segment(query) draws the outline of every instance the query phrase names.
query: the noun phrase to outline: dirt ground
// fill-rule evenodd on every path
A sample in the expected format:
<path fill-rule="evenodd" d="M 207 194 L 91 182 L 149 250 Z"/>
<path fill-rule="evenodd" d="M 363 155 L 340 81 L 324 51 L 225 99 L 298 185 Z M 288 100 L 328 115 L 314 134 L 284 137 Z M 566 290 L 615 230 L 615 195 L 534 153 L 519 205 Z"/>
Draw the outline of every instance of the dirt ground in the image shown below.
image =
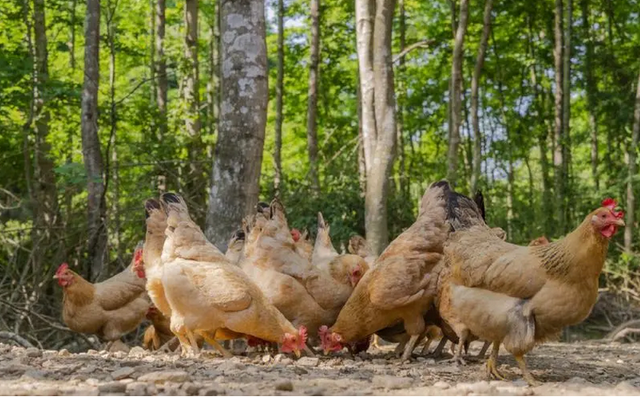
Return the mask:
<path fill-rule="evenodd" d="M 514 360 L 505 352 L 501 352 L 499 368 L 508 381 L 486 381 L 483 360 L 468 359 L 468 365 L 459 367 L 445 359 L 435 360 L 421 357 L 404 364 L 391 357 L 389 348 L 373 349 L 354 358 L 345 353 L 338 356 L 313 358 L 307 357 L 297 360 L 281 355 L 274 356 L 256 353 L 225 360 L 206 351 L 199 359 L 184 359 L 175 354 L 149 353 L 137 347 L 126 353 L 90 352 L 71 355 L 68 351 L 46 351 L 20 348 L 0 344 L 0 394 L 17 395 L 243 395 L 251 394 L 268 395 L 504 395 L 640 395 L 640 345 L 581 342 L 573 344 L 548 344 L 538 347 L 526 357 L 533 373 L 543 384 L 532 389 L 522 381 Z M 481 344 L 475 343 L 470 353 L 476 354 Z"/>

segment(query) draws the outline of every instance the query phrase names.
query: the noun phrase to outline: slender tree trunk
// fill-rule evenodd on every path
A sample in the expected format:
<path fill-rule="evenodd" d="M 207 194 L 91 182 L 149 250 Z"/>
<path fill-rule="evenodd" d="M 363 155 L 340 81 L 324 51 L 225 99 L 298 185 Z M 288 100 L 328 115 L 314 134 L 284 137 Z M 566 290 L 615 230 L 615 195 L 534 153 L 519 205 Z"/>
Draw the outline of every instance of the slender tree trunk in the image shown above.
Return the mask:
<path fill-rule="evenodd" d="M 222 66 L 221 75 L 221 91 L 223 95 L 221 107 L 218 138 L 214 158 L 206 232 L 209 240 L 224 251 L 231 234 L 241 223 L 243 217 L 255 211 L 259 192 L 259 183 L 265 132 L 268 96 L 268 80 L 266 45 L 266 31 L 264 15 L 264 0 L 238 0 L 221 2 L 221 15 L 220 22 Z"/>
<path fill-rule="evenodd" d="M 373 252 L 377 254 L 381 253 L 388 243 L 387 206 L 388 187 L 394 160 L 396 141 L 396 109 L 391 48 L 392 40 L 392 26 L 395 0 L 378 0 L 376 6 L 375 20 L 373 34 L 373 46 L 375 50 L 373 54 L 375 121 L 377 128 L 377 137 L 373 154 L 373 164 L 367 167 L 370 171 L 367 175 L 367 189 L 365 199 L 365 227 L 368 241 Z"/>
<path fill-rule="evenodd" d="M 482 135 L 480 128 L 478 114 L 479 103 L 478 96 L 479 87 L 485 56 L 488 41 L 491 28 L 491 15 L 493 0 L 485 0 L 485 4 L 483 20 L 483 28 L 471 84 L 471 104 L 472 122 L 474 133 L 473 162 L 471 177 L 471 185 L 470 190 L 472 194 L 476 192 L 478 188 L 479 179 L 481 174 L 482 146 Z"/>
<path fill-rule="evenodd" d="M 633 248 L 635 221 L 635 208 L 636 204 L 634 188 L 634 181 L 637 177 L 637 153 L 639 145 L 640 131 L 640 73 L 639 73 L 636 91 L 635 104 L 632 131 L 632 138 L 631 145 L 627 148 L 628 168 L 626 215 L 626 224 L 624 232 L 624 245 L 626 253 L 631 253 Z"/>
<path fill-rule="evenodd" d="M 404 111 L 403 103 L 406 95 L 406 88 L 402 76 L 404 69 L 405 61 L 405 57 L 401 55 L 398 65 L 398 73 L 401 77 L 397 79 L 398 83 L 397 94 L 398 92 L 397 117 L 397 139 L 399 163 L 398 178 L 398 186 L 403 200 L 409 200 L 409 188 L 410 184 L 406 167 L 405 149 L 404 140 L 404 130 L 403 132 L 404 119 L 403 115 Z M 404 0 L 399 0 L 398 6 L 399 12 L 399 37 L 400 53 L 404 52 L 406 45 L 406 17 Z"/>
<path fill-rule="evenodd" d="M 563 46 L 563 0 L 555 0 L 555 16 L 554 33 L 555 39 L 554 54 L 555 76 L 555 121 L 554 138 L 555 144 L 553 157 L 554 161 L 556 208 L 556 231 L 562 235 L 565 227 L 564 222 L 565 216 L 564 203 L 565 193 L 564 184 L 565 180 L 564 171 L 564 156 L 563 145 L 564 141 L 563 114 L 564 95 L 563 70 L 564 51 Z"/>
<path fill-rule="evenodd" d="M 164 53 L 165 21 L 165 0 L 156 0 L 156 13 L 155 66 L 155 77 L 157 81 L 157 96 L 156 101 L 158 109 L 158 128 L 159 140 L 161 140 L 166 136 L 167 130 L 167 106 L 168 82 L 166 72 L 166 61 Z"/>
<path fill-rule="evenodd" d="M 594 49 L 593 41 L 589 24 L 589 0 L 581 0 L 582 21 L 583 29 L 583 35 L 585 42 L 584 77 L 586 81 L 586 88 L 587 106 L 591 139 L 591 162 L 592 176 L 596 191 L 599 190 L 598 155 L 598 129 L 596 109 L 597 86 L 594 81 L 592 67 L 593 69 Z"/>
<path fill-rule="evenodd" d="M 310 40 L 310 54 L 309 75 L 308 96 L 307 119 L 307 142 L 310 167 L 310 172 L 311 190 L 317 195 L 320 189 L 318 166 L 318 149 L 317 126 L 317 115 L 319 60 L 320 35 L 319 32 L 319 14 L 320 0 L 310 0 L 310 15 L 311 19 Z"/>
<path fill-rule="evenodd" d="M 358 165 L 359 181 L 360 191 L 361 197 L 364 197 L 366 193 L 366 166 L 364 150 L 363 124 L 362 105 L 362 97 L 361 92 L 360 81 L 358 78 L 357 85 L 357 104 L 358 126 Z"/>
<path fill-rule="evenodd" d="M 213 135 L 217 130 L 217 124 L 219 116 L 219 100 L 220 96 L 219 69 L 219 48 L 220 44 L 219 25 L 219 6 L 220 0 L 213 1 L 214 8 L 213 13 L 213 18 L 210 22 L 209 63 L 209 80 L 207 86 L 208 110 L 209 115 L 208 120 L 208 128 L 209 134 Z"/>
<path fill-rule="evenodd" d="M 50 116 L 47 106 L 48 63 L 47 42 L 44 0 L 33 0 L 33 25 L 35 41 L 34 51 L 33 88 L 33 120 L 35 124 L 34 165 L 34 182 L 33 186 L 34 210 L 33 251 L 34 269 L 41 269 L 42 262 L 47 259 L 45 253 L 49 248 L 57 251 L 57 247 L 50 247 L 51 234 L 57 232 L 53 230 L 59 223 L 59 214 L 54 163 L 51 157 L 51 146 L 47 141 Z M 55 260 L 59 258 L 49 258 Z"/>
<path fill-rule="evenodd" d="M 570 183 L 571 142 L 570 127 L 570 101 L 571 97 L 570 93 L 571 81 L 571 40 L 572 18 L 572 8 L 573 0 L 566 0 L 564 35 L 563 68 L 563 94 L 562 117 L 562 138 L 560 142 L 562 153 L 562 189 L 563 199 L 562 204 L 564 217 L 560 220 L 562 234 L 568 232 L 567 227 L 570 222 L 569 218 L 571 214 L 568 207 L 571 192 Z"/>
<path fill-rule="evenodd" d="M 148 0 L 150 8 L 149 21 L 150 19 L 149 44 L 149 68 L 151 80 L 151 94 L 150 101 L 154 107 L 157 107 L 157 78 L 155 73 L 156 57 L 155 55 L 156 51 L 155 45 L 156 33 L 155 35 L 156 27 L 156 23 L 155 0 Z M 155 118 L 151 122 L 153 130 L 157 133 L 157 121 Z"/>
<path fill-rule="evenodd" d="M 284 0 L 278 0 L 278 19 L 277 23 L 278 27 L 277 48 L 277 71 L 276 94 L 276 106 L 275 137 L 274 160 L 275 170 L 274 185 L 276 196 L 280 196 L 280 190 L 283 176 L 282 173 L 282 162 L 281 158 L 282 140 L 283 110 L 284 82 Z"/>
<path fill-rule="evenodd" d="M 69 53 L 69 64 L 72 71 L 75 71 L 76 65 L 75 55 L 76 43 L 76 33 L 75 35 L 76 27 L 76 18 L 77 0 L 72 0 L 70 19 L 69 23 L 70 23 Z"/>
<path fill-rule="evenodd" d="M 185 78 L 183 90 L 183 96 L 186 107 L 185 122 L 185 127 L 188 137 L 187 149 L 189 161 L 183 174 L 185 178 L 185 194 L 197 223 L 203 219 L 206 211 L 206 182 L 203 169 L 203 146 L 201 136 L 201 123 L 199 111 L 200 107 L 199 91 L 198 36 L 198 0 L 186 0 L 184 12 L 185 32 L 184 54 L 185 58 Z"/>
<path fill-rule="evenodd" d="M 447 179 L 454 187 L 457 181 L 458 161 L 458 151 L 460 140 L 460 126 L 462 121 L 461 104 L 462 74 L 463 53 L 464 39 L 467 27 L 468 11 L 468 0 L 461 0 L 459 19 L 454 42 L 453 58 L 452 63 L 452 88 L 450 102 L 451 100 L 451 120 L 452 128 L 450 132 L 447 161 Z"/>
<path fill-rule="evenodd" d="M 82 110 L 81 115 L 82 146 L 83 156 L 88 183 L 88 239 L 87 248 L 89 267 L 87 274 L 89 280 L 96 280 L 100 275 L 105 257 L 107 242 L 107 237 L 105 220 L 106 216 L 105 189 L 103 177 L 103 161 L 100 142 L 98 135 L 99 50 L 100 6 L 99 0 L 87 0 L 87 9 L 85 21 L 85 42 L 84 77 L 81 106 Z"/>
<path fill-rule="evenodd" d="M 360 88 L 362 121 L 361 125 L 363 140 L 364 156 L 366 167 L 366 174 L 369 175 L 377 138 L 376 122 L 374 104 L 374 83 L 373 60 L 373 40 L 374 22 L 375 2 L 372 0 L 356 0 L 355 6 L 357 50 Z"/>

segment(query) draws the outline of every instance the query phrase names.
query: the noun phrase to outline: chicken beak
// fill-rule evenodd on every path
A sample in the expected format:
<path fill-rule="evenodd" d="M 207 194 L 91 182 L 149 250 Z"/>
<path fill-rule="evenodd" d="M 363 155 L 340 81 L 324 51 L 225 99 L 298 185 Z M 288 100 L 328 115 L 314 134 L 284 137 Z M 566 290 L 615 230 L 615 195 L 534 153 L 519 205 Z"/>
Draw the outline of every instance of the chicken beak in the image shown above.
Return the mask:
<path fill-rule="evenodd" d="M 301 357 L 301 353 L 299 349 L 294 349 L 293 351 L 296 356 L 296 358 L 300 358 Z"/>
<path fill-rule="evenodd" d="M 621 219 L 618 219 L 614 221 L 613 224 L 620 227 L 624 227 L 625 226 L 625 222 Z"/>
<path fill-rule="evenodd" d="M 54 281 L 55 279 L 59 279 L 60 278 L 57 274 L 53 276 Z"/>

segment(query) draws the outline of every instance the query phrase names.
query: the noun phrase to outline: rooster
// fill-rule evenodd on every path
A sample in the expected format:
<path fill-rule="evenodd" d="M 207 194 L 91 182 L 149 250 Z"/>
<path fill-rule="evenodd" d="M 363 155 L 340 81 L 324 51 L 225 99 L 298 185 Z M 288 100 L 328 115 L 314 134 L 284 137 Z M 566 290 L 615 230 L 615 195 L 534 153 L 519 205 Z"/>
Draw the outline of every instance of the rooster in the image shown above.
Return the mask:
<path fill-rule="evenodd" d="M 616 210 L 617 204 L 613 199 L 605 199 L 601 206 L 589 214 L 575 230 L 562 239 L 543 245 L 523 247 L 502 241 L 482 224 L 474 224 L 473 219 L 452 235 L 445 248 L 445 260 L 439 282 L 439 309 L 443 320 L 452 327 L 460 338 L 461 346 L 472 335 L 494 343 L 492 352 L 487 362 L 488 373 L 493 377 L 503 378 L 497 369 L 497 360 L 500 344 L 513 354 L 526 381 L 532 385 L 538 383 L 527 368 L 524 357 L 535 345 L 557 336 L 564 327 L 580 323 L 588 316 L 598 298 L 598 279 L 605 261 L 610 240 L 624 223 L 623 212 Z"/>

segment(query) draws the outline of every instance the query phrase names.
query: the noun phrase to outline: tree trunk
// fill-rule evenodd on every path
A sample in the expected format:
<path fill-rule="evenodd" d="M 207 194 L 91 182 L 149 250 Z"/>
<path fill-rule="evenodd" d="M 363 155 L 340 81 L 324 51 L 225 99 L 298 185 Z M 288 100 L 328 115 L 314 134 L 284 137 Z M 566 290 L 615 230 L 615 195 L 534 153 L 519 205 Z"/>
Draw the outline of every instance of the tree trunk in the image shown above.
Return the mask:
<path fill-rule="evenodd" d="M 76 29 L 76 18 L 77 0 L 72 0 L 70 19 L 70 28 L 69 51 L 69 64 L 72 71 L 75 71 L 76 65 L 75 55 L 76 41 L 76 37 L 75 33 Z"/>
<path fill-rule="evenodd" d="M 184 12 L 185 32 L 184 52 L 185 60 L 183 98 L 186 106 L 185 117 L 185 129 L 188 136 L 187 150 L 189 158 L 183 173 L 185 180 L 184 192 L 193 216 L 198 224 L 204 218 L 206 198 L 206 181 L 204 177 L 203 167 L 201 129 L 201 122 L 199 112 L 200 105 L 199 92 L 198 35 L 198 0 L 186 0 Z"/>
<path fill-rule="evenodd" d="M 47 106 L 48 62 L 45 10 L 44 0 L 33 0 L 33 25 L 35 41 L 34 51 L 33 88 L 33 120 L 35 126 L 34 165 L 33 203 L 34 207 L 33 251 L 34 269 L 41 269 L 42 263 L 48 258 L 44 255 L 47 249 L 58 250 L 50 245 L 50 240 L 55 227 L 59 224 L 59 213 L 54 165 L 51 155 L 51 146 L 47 141 L 50 116 Z M 49 258 L 55 260 L 60 258 Z"/>
<path fill-rule="evenodd" d="M 634 233 L 635 225 L 635 206 L 634 179 L 637 178 L 637 152 L 639 144 L 640 132 L 640 72 L 636 89 L 635 105 L 632 130 L 632 139 L 631 144 L 628 148 L 627 159 L 628 157 L 628 179 L 627 181 L 626 224 L 624 232 L 624 245 L 626 253 L 631 253 L 633 248 Z"/>
<path fill-rule="evenodd" d="M 320 189 L 318 166 L 318 149 L 317 126 L 317 103 L 319 64 L 319 49 L 320 45 L 319 24 L 319 14 L 320 0 L 310 0 L 310 15 L 311 19 L 310 40 L 310 56 L 309 75 L 308 96 L 307 119 L 307 140 L 310 169 L 309 173 L 312 192 L 317 195 Z"/>
<path fill-rule="evenodd" d="M 280 191 L 283 175 L 282 174 L 282 162 L 281 158 L 282 140 L 283 110 L 284 82 L 284 0 L 278 0 L 278 19 L 277 23 L 278 27 L 277 48 L 277 71 L 276 94 L 276 109 L 275 132 L 274 164 L 275 168 L 274 187 L 276 196 L 279 197 L 281 192 Z"/>
<path fill-rule="evenodd" d="M 555 15 L 554 34 L 555 38 L 554 55 L 555 79 L 555 122 L 554 137 L 555 143 L 553 160 L 554 160 L 555 191 L 556 201 L 555 205 L 556 209 L 556 232 L 562 234 L 565 227 L 564 224 L 565 215 L 564 206 L 564 197 L 565 193 L 564 184 L 565 180 L 564 173 L 564 156 L 563 145 L 564 141 L 563 116 L 564 92 L 563 75 L 563 4 L 562 0 L 555 0 Z"/>
<path fill-rule="evenodd" d="M 206 232 L 209 240 L 224 251 L 232 232 L 240 226 L 243 217 L 254 212 L 258 200 L 260 175 L 266 122 L 268 95 L 266 40 L 264 12 L 264 0 L 238 0 L 221 2 L 221 14 L 220 23 L 222 64 L 221 77 L 221 91 L 223 95 L 221 107 L 218 138 L 214 158 Z"/>
<path fill-rule="evenodd" d="M 447 161 L 447 180 L 455 187 L 457 180 L 458 158 L 458 151 L 460 140 L 460 126 L 462 121 L 461 106 L 462 72 L 464 38 L 466 33 L 468 14 L 468 0 L 461 0 L 459 19 L 455 37 L 452 64 L 452 87 L 450 100 L 451 104 L 451 128 L 449 136 L 449 143 Z"/>
<path fill-rule="evenodd" d="M 596 109 L 597 86 L 593 77 L 593 66 L 592 62 L 594 58 L 594 51 L 593 38 L 591 35 L 589 23 L 589 0 L 581 0 L 582 21 L 583 29 L 583 35 L 585 42 L 584 76 L 586 84 L 587 107 L 591 140 L 591 162 L 592 176 L 596 191 L 599 190 L 598 155 L 598 129 Z"/>
<path fill-rule="evenodd" d="M 359 181 L 360 193 L 361 197 L 365 197 L 366 191 L 366 166 L 364 150 L 363 124 L 362 105 L 362 99 L 360 81 L 358 78 L 357 83 L 357 104 L 358 126 L 358 165 Z"/>
<path fill-rule="evenodd" d="M 100 142 L 98 135 L 98 105 L 99 71 L 99 39 L 100 17 L 100 0 L 87 0 L 87 9 L 85 21 L 85 39 L 84 78 L 81 105 L 81 124 L 83 157 L 88 183 L 88 239 L 87 248 L 89 267 L 87 274 L 88 280 L 95 281 L 100 275 L 106 252 L 107 238 L 105 219 L 106 215 L 105 190 L 103 175 L 103 161 Z"/>
<path fill-rule="evenodd" d="M 377 0 L 373 35 L 373 46 L 374 84 L 375 122 L 377 129 L 377 137 L 371 165 L 368 166 L 366 195 L 365 200 L 365 221 L 366 237 L 373 252 L 377 254 L 381 253 L 388 243 L 387 208 L 387 201 L 389 182 L 394 159 L 396 142 L 396 131 L 395 98 L 392 59 L 392 26 L 395 0 Z"/>
<path fill-rule="evenodd" d="M 399 163 L 398 168 L 398 186 L 403 200 L 409 200 L 409 188 L 410 184 L 406 167 L 406 163 L 403 124 L 404 120 L 403 116 L 404 110 L 403 104 L 406 94 L 406 88 L 402 76 L 398 80 L 398 87 L 397 91 L 398 95 L 397 114 L 397 139 Z M 399 10 L 399 48 L 401 55 L 406 48 L 406 17 L 404 0 L 399 0 L 398 8 Z M 405 57 L 401 56 L 398 63 L 398 74 L 403 74 L 405 62 Z"/>
<path fill-rule="evenodd" d="M 485 0 L 485 4 L 483 20 L 483 28 L 471 84 L 471 104 L 472 122 L 474 134 L 474 142 L 470 192 L 473 194 L 477 191 L 481 171 L 482 149 L 482 136 L 479 125 L 478 110 L 479 105 L 478 94 L 481 75 L 489 36 L 491 28 L 491 22 L 492 0 Z"/>
<path fill-rule="evenodd" d="M 219 100 L 220 96 L 219 89 L 220 85 L 219 80 L 219 48 L 220 44 L 219 25 L 219 6 L 220 0 L 213 1 L 213 18 L 209 24 L 210 31 L 209 52 L 209 80 L 207 84 L 207 89 L 208 125 L 207 127 L 209 134 L 214 135 L 217 130 L 217 124 L 219 116 Z"/>
<path fill-rule="evenodd" d="M 157 0 L 156 5 L 156 34 L 155 47 L 155 77 L 157 81 L 157 96 L 156 100 L 158 109 L 159 120 L 158 121 L 158 130 L 160 141 L 167 134 L 167 102 L 168 84 L 166 72 L 166 62 L 164 52 L 165 22 L 165 0 Z"/>
<path fill-rule="evenodd" d="M 573 0 L 566 0 L 564 35 L 563 68 L 563 94 L 562 117 L 562 138 L 560 142 L 562 153 L 562 193 L 563 197 L 562 204 L 564 217 L 560 219 L 561 225 L 561 233 L 564 234 L 570 230 L 566 229 L 569 222 L 570 211 L 568 209 L 568 202 L 571 191 L 570 186 L 570 177 L 569 168 L 571 160 L 570 131 L 570 101 L 571 97 L 570 93 L 571 75 L 571 39 L 572 17 L 572 6 Z"/>
<path fill-rule="evenodd" d="M 357 50 L 360 88 L 362 121 L 361 125 L 362 129 L 364 155 L 367 177 L 370 172 L 377 137 L 375 111 L 374 106 L 374 83 L 373 60 L 373 39 L 375 3 L 373 0 L 356 0 L 355 6 Z"/>

